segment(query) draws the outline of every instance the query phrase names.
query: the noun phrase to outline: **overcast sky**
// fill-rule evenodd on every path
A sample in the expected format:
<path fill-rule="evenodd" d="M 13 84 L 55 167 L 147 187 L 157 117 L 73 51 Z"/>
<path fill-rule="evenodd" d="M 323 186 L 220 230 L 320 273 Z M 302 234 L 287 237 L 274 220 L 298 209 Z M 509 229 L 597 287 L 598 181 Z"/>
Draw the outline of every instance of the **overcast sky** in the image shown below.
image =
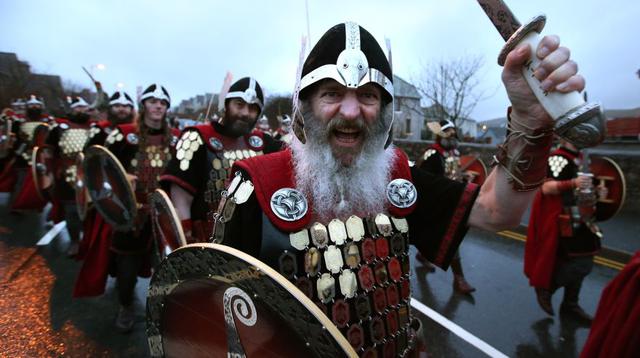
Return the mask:
<path fill-rule="evenodd" d="M 291 92 L 294 85 L 301 37 L 307 33 L 304 0 L 165 1 L 161 0 L 0 0 L 0 51 L 17 53 L 20 59 L 30 63 L 34 71 L 59 75 L 87 87 L 92 86 L 81 68 L 104 64 L 107 70 L 93 72 L 110 94 L 120 81 L 127 91 L 134 95 L 136 86 L 159 82 L 167 88 L 174 104 L 193 95 L 219 91 L 226 71 L 230 70 L 236 79 L 249 75 L 256 77 L 268 94 Z M 371 32 L 384 48 L 384 38 L 390 38 L 393 54 L 394 73 L 408 80 L 418 77 L 422 63 L 470 55 L 483 56 L 485 64 L 481 72 L 484 90 L 493 95 L 479 104 L 473 114 L 474 119 L 483 120 L 503 116 L 507 105 L 506 95 L 500 84 L 500 67 L 495 63 L 503 41 L 475 0 L 308 0 L 311 43 L 315 43 L 328 28 L 346 20 L 356 21 Z M 524 21 L 540 13 L 547 14 L 547 25 L 543 33 L 557 33 L 572 53 L 586 79 L 590 100 L 602 102 L 605 108 L 640 108 L 640 79 L 636 73 L 640 66 L 640 2 L 627 0 L 596 1 L 510 0 L 509 4 L 519 20 Z"/>

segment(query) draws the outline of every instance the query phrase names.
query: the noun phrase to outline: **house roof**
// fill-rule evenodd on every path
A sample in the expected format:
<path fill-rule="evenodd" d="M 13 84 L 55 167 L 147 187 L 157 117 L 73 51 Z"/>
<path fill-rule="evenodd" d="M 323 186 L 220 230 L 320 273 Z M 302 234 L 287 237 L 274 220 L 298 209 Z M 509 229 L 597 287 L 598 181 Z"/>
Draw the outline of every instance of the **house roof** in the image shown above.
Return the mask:
<path fill-rule="evenodd" d="M 403 79 L 396 75 L 393 76 L 394 93 L 395 97 L 420 99 L 421 97 L 418 91 L 415 86 Z"/>

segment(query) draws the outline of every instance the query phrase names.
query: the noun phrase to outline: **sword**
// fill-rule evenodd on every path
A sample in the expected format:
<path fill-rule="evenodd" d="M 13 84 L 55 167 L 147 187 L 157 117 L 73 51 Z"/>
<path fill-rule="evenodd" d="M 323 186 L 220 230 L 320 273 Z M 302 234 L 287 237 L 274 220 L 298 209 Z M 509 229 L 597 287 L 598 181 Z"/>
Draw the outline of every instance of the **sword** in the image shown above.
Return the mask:
<path fill-rule="evenodd" d="M 534 53 L 522 69 L 524 77 L 541 104 L 555 122 L 554 130 L 556 134 L 580 148 L 592 147 L 597 145 L 604 139 L 605 127 L 605 119 L 598 103 L 587 103 L 581 95 L 576 91 L 565 93 L 543 91 L 540 87 L 541 83 L 533 74 L 541 62 L 535 54 L 536 50 L 541 39 L 540 33 L 546 24 L 546 16 L 538 15 L 522 26 L 503 0 L 478 0 L 479 4 L 502 37 L 506 42 L 498 57 L 498 65 L 503 66 L 507 56 L 512 50 L 522 44 L 528 44 Z"/>
<path fill-rule="evenodd" d="M 36 246 L 44 246 L 49 244 L 66 226 L 66 221 L 63 221 L 55 225 L 36 243 Z"/>

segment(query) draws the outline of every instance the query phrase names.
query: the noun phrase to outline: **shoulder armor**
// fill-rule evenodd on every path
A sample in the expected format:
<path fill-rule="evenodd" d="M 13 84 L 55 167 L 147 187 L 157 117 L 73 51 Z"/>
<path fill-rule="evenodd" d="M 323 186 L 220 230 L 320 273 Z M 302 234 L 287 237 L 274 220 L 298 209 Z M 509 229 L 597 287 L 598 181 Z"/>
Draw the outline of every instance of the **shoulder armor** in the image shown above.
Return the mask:
<path fill-rule="evenodd" d="M 560 155 L 553 155 L 548 158 L 548 164 L 554 178 L 557 178 L 559 175 L 567 165 L 569 160 L 564 157 Z"/>
<path fill-rule="evenodd" d="M 435 149 L 430 148 L 425 152 L 423 156 L 423 160 L 426 160 L 430 157 L 437 152 Z"/>
<path fill-rule="evenodd" d="M 179 166 L 182 171 L 188 170 L 190 166 L 190 162 L 193 157 L 194 153 L 198 150 L 200 146 L 204 144 L 200 134 L 197 130 L 186 130 L 182 135 L 175 145 L 176 155 L 176 159 L 180 162 Z"/>
<path fill-rule="evenodd" d="M 105 141 L 106 145 L 111 145 L 124 139 L 124 135 L 123 134 L 120 130 L 116 128 L 108 135 Z"/>

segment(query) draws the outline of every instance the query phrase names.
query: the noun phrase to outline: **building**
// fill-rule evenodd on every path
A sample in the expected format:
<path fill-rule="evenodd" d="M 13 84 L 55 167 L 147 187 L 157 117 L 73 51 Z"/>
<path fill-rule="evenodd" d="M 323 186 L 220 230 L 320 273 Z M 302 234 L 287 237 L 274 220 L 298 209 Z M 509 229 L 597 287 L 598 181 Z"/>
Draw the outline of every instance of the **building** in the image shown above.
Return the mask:
<path fill-rule="evenodd" d="M 421 133 L 424 126 L 424 113 L 423 109 L 420 105 L 421 97 L 416 87 L 398 76 L 393 75 L 394 89 L 394 114 L 393 137 L 398 139 L 417 140 L 421 140 Z"/>
<path fill-rule="evenodd" d="M 188 99 L 182 100 L 178 106 L 173 110 L 176 114 L 177 113 L 188 116 L 196 114 L 200 112 L 206 112 L 210 101 L 213 95 L 213 100 L 212 104 L 211 113 L 213 113 L 217 110 L 218 94 L 207 93 L 203 95 L 197 95 Z"/>
<path fill-rule="evenodd" d="M 3 108 L 9 105 L 13 99 L 21 97 L 24 98 L 32 94 L 36 95 L 43 98 L 48 111 L 63 111 L 65 107 L 64 101 L 65 95 L 60 77 L 54 75 L 36 74 L 31 72 L 30 65 L 26 62 L 20 61 L 15 53 L 0 52 L 0 107 Z"/>

